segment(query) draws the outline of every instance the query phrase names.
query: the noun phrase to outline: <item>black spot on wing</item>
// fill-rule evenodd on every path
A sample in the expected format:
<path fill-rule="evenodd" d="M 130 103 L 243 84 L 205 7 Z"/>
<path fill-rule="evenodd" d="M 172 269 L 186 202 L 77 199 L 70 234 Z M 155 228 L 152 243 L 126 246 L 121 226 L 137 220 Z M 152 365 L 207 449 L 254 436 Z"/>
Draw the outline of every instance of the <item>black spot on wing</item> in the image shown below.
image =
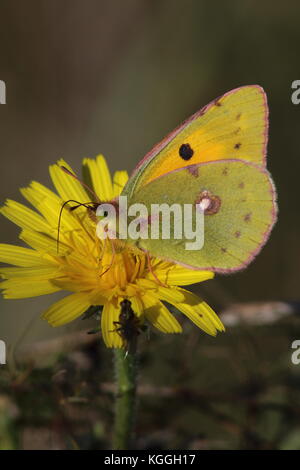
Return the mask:
<path fill-rule="evenodd" d="M 179 149 L 179 155 L 183 160 L 187 160 L 186 161 L 191 159 L 194 153 L 193 149 L 191 147 L 187 142 L 186 144 L 182 144 Z"/>

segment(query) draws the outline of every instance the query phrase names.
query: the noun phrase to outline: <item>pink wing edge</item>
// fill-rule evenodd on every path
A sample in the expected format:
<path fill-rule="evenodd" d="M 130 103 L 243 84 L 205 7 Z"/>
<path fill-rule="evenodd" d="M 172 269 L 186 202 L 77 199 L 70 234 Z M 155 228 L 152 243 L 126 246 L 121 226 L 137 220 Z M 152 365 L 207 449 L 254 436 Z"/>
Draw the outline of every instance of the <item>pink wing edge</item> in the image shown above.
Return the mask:
<path fill-rule="evenodd" d="M 188 118 L 171 132 L 161 141 L 152 148 L 143 158 L 137 165 L 134 169 L 130 177 L 130 178 L 134 177 L 137 172 L 142 165 L 148 160 L 150 160 L 154 157 L 175 137 L 189 124 L 193 121 L 199 117 L 203 115 L 222 98 L 224 98 L 236 92 L 241 89 L 246 88 L 257 88 L 263 97 L 264 109 L 265 112 L 264 121 L 265 124 L 263 134 L 264 141 L 263 150 L 263 162 L 266 167 L 266 156 L 268 139 L 269 123 L 268 116 L 269 118 L 269 112 L 266 93 L 263 88 L 259 85 L 243 85 L 227 92 L 225 94 L 221 95 L 213 100 Z"/>
<path fill-rule="evenodd" d="M 190 167 L 201 166 L 222 163 L 226 162 L 231 163 L 240 162 L 255 167 L 259 171 L 267 174 L 269 178 L 270 186 L 270 192 L 272 201 L 271 222 L 266 230 L 263 235 L 261 242 L 256 249 L 250 252 L 249 256 L 245 262 L 243 262 L 235 268 L 225 269 L 217 268 L 213 266 L 204 267 L 198 268 L 194 266 L 179 262 L 173 259 L 167 258 L 160 258 L 163 260 L 169 262 L 174 263 L 189 269 L 197 271 L 211 271 L 216 273 L 225 274 L 230 274 L 244 269 L 252 262 L 262 249 L 268 240 L 272 230 L 277 220 L 278 211 L 277 200 L 277 194 L 275 186 L 271 175 L 267 169 L 248 161 L 237 159 L 226 159 L 222 160 L 218 160 L 191 165 L 178 169 L 174 170 L 170 173 L 181 171 L 189 168 Z M 163 178 L 164 175 L 154 179 L 158 179 Z"/>

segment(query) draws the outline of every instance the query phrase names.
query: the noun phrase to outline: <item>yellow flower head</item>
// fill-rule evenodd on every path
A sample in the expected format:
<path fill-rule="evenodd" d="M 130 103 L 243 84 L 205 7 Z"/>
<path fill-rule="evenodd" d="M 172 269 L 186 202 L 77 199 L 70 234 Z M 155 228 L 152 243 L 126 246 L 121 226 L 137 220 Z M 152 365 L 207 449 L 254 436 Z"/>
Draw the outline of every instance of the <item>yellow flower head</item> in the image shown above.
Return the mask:
<path fill-rule="evenodd" d="M 172 263 L 151 258 L 151 270 L 145 254 L 129 247 L 116 244 L 113 255 L 110 240 L 101 240 L 96 236 L 95 224 L 86 207 L 80 206 L 75 210 L 65 209 L 61 218 L 59 250 L 57 252 L 57 239 L 58 217 L 63 203 L 68 200 L 84 203 L 91 201 L 91 197 L 80 183 L 62 170 L 58 165 L 72 169 L 61 159 L 57 165 L 50 166 L 50 174 L 58 195 L 38 182 L 32 182 L 29 187 L 21 189 L 21 194 L 35 207 L 35 211 L 15 201 L 7 200 L 5 206 L 0 209 L 2 214 L 21 227 L 20 237 L 30 248 L 4 244 L 0 244 L 0 260 L 15 267 L 1 267 L 0 274 L 4 280 L 1 284 L 4 297 L 12 299 L 38 296 L 62 290 L 73 292 L 52 305 L 42 316 L 53 326 L 59 326 L 69 322 L 80 316 L 92 305 L 103 306 L 101 317 L 101 328 L 104 341 L 108 347 L 124 347 L 124 341 L 117 327 L 119 320 L 121 302 L 125 299 L 129 300 L 135 314 L 141 322 L 147 321 L 164 333 L 180 333 L 182 329 L 178 321 L 168 310 L 163 301 L 173 305 L 209 335 L 216 335 L 217 330 L 224 330 L 222 323 L 210 307 L 196 295 L 177 286 L 186 285 L 210 279 L 215 275 L 208 271 L 194 271 Z M 112 181 L 104 156 L 99 156 L 95 159 L 83 159 L 83 176 L 89 175 L 89 183 L 101 201 L 109 201 L 117 197 L 128 179 L 127 173 L 123 171 L 116 172 Z"/>

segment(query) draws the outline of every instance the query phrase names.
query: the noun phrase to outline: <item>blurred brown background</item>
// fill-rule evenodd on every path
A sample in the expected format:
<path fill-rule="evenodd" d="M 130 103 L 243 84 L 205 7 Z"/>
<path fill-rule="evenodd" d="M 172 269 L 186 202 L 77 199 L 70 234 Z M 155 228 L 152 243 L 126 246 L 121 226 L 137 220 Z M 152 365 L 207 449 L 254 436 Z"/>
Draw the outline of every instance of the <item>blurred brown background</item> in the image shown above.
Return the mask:
<path fill-rule="evenodd" d="M 82 157 L 104 153 L 112 170 L 126 169 L 130 172 L 148 150 L 184 119 L 214 98 L 231 89 L 246 84 L 261 84 L 267 93 L 270 107 L 270 137 L 268 166 L 274 177 L 279 196 L 279 220 L 267 245 L 257 259 L 245 272 L 217 279 L 200 287 L 204 297 L 218 310 L 233 302 L 281 300 L 299 301 L 300 234 L 299 213 L 299 140 L 300 108 L 291 103 L 291 82 L 299 77 L 299 38 L 300 4 L 295 0 L 283 3 L 269 0 L 231 0 L 224 2 L 213 0 L 113 0 L 109 1 L 99 0 L 2 0 L 0 7 L 0 79 L 7 83 L 7 105 L 0 105 L 1 162 L 0 185 L 1 202 L 7 197 L 23 201 L 17 190 L 34 179 L 49 185 L 48 166 L 62 156 L 79 172 Z M 66 329 L 53 330 L 37 316 L 54 300 L 56 296 L 46 296 L 42 298 L 1 302 L 0 337 L 10 344 L 20 341 L 25 343 L 63 334 Z M 14 225 L 1 217 L 1 242 L 17 242 L 17 231 Z M 290 336 L 283 334 L 282 347 L 275 353 L 287 355 L 284 368 L 290 368 L 289 358 Z M 266 331 L 261 344 L 268 344 L 274 332 L 271 325 Z M 68 331 L 81 327 L 79 323 L 66 327 Z M 219 344 L 217 339 L 210 343 L 212 349 Z M 159 349 L 153 349 L 152 354 L 159 356 Z M 199 345 L 204 335 L 196 331 L 199 337 Z M 179 343 L 184 347 L 186 339 Z"/>

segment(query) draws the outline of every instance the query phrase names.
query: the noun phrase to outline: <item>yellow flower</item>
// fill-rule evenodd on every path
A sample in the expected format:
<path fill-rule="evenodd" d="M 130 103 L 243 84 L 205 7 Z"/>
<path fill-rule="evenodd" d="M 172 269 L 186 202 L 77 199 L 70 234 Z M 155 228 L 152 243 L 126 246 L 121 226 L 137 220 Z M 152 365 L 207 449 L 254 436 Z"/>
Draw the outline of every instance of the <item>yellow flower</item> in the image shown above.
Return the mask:
<path fill-rule="evenodd" d="M 208 271 L 193 271 L 175 264 L 152 258 L 150 272 L 145 254 L 124 246 L 117 247 L 111 267 L 112 254 L 110 242 L 100 240 L 96 235 L 95 224 L 86 207 L 82 206 L 72 211 L 67 209 L 63 212 L 61 220 L 59 251 L 57 251 L 57 237 L 58 217 L 63 201 L 72 200 L 84 203 L 91 201 L 91 197 L 79 182 L 67 174 L 57 165 L 51 165 L 50 174 L 58 195 L 37 182 L 32 182 L 29 187 L 20 189 L 22 194 L 33 206 L 35 211 L 15 201 L 7 200 L 5 206 L 0 209 L 2 214 L 21 227 L 20 239 L 26 243 L 30 248 L 0 243 L 0 260 L 15 267 L 1 267 L 0 274 L 4 280 L 1 284 L 4 297 L 12 299 L 38 296 L 62 290 L 73 292 L 52 305 L 42 316 L 53 326 L 59 326 L 67 323 L 82 315 L 92 305 L 103 306 L 101 317 L 101 328 L 104 341 L 108 347 L 122 347 L 124 343 L 114 324 L 119 321 L 120 309 L 120 302 L 126 298 L 131 301 L 132 309 L 142 322 L 146 320 L 163 333 L 180 333 L 182 329 L 178 321 L 168 310 L 163 301 L 173 305 L 200 328 L 210 335 L 216 335 L 217 330 L 224 330 L 222 323 L 210 307 L 201 299 L 192 293 L 178 286 L 186 285 L 210 279 L 215 275 Z M 83 159 L 83 174 L 101 201 L 108 201 L 118 196 L 128 178 L 127 173 L 123 171 L 116 172 L 112 181 L 104 156 L 99 156 L 95 159 Z M 60 160 L 58 164 L 72 170 L 64 161 Z"/>

